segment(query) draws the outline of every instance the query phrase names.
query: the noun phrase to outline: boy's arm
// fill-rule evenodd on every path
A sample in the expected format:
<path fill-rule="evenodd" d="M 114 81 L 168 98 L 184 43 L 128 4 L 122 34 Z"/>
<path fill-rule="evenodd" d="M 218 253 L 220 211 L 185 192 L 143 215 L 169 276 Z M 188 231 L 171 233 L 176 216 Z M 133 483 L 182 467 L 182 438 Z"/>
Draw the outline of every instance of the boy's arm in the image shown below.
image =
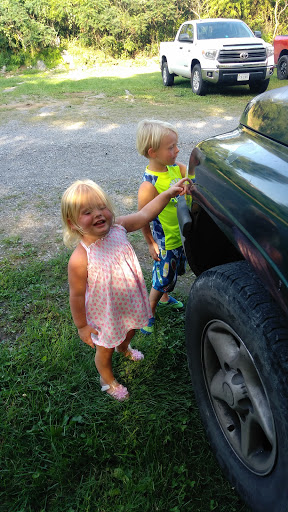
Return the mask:
<path fill-rule="evenodd" d="M 91 333 L 98 334 L 97 331 L 87 324 L 85 301 L 85 297 L 87 278 L 87 257 L 84 249 L 80 247 L 77 247 L 69 260 L 68 269 L 68 277 L 70 294 L 69 297 L 70 307 L 73 320 L 78 330 L 81 340 L 93 348 L 96 348 L 91 337 Z"/>
<path fill-rule="evenodd" d="M 186 177 L 187 175 L 187 170 L 186 165 L 185 165 L 181 163 L 178 162 L 175 164 L 179 166 L 182 178 Z"/>

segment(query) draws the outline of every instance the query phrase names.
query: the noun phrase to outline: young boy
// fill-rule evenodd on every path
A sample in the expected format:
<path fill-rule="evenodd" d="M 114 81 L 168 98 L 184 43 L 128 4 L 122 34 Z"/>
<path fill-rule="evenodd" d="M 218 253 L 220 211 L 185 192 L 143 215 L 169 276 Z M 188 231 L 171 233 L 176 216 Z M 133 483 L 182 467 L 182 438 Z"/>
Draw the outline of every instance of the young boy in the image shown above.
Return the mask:
<path fill-rule="evenodd" d="M 150 254 L 154 261 L 152 273 L 152 286 L 149 298 L 153 316 L 146 327 L 141 329 L 142 333 L 149 335 L 153 332 L 154 327 L 156 306 L 163 307 L 168 306 L 178 310 L 183 308 L 183 304 L 167 293 L 173 291 L 176 284 L 178 275 L 185 274 L 185 257 L 181 240 L 177 216 L 177 198 L 173 198 L 160 214 L 153 221 L 153 235 L 149 224 L 141 229 L 147 242 Z M 167 189 L 173 184 L 186 175 L 186 165 L 175 161 L 179 151 L 177 146 L 178 140 L 178 132 L 171 124 L 155 120 L 144 120 L 138 123 L 136 145 L 139 153 L 148 158 L 149 162 L 144 174 L 142 183 L 139 188 L 138 195 L 138 208 L 140 209 L 160 193 Z M 191 179 L 195 177 L 188 175 Z"/>

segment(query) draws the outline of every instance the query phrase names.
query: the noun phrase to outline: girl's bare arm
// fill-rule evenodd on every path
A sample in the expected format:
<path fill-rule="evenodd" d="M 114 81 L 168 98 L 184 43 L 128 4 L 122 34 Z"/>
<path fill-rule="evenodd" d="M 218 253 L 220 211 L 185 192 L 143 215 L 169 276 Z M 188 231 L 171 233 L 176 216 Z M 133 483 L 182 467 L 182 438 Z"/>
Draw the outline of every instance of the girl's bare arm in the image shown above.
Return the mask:
<path fill-rule="evenodd" d="M 138 192 L 138 210 L 140 210 L 147 204 L 156 197 L 157 197 L 158 193 L 155 187 L 149 182 L 145 181 L 141 185 Z M 156 261 L 160 261 L 159 256 L 159 252 L 158 245 L 155 241 L 151 232 L 150 223 L 148 223 L 142 228 L 142 232 L 145 239 L 148 245 L 148 249 L 151 257 Z"/>
<path fill-rule="evenodd" d="M 119 217 L 116 220 L 117 223 L 121 224 L 125 227 L 127 231 L 135 231 L 142 228 L 154 219 L 164 208 L 168 203 L 172 197 L 176 197 L 178 195 L 184 195 L 184 184 L 187 178 L 183 178 L 174 185 L 167 190 L 163 192 L 155 197 L 142 207 L 142 209 L 136 213 L 125 216 Z M 143 182 L 139 189 L 139 194 L 141 197 L 141 187 L 144 191 L 145 182 Z"/>
<path fill-rule="evenodd" d="M 87 324 L 85 305 L 85 297 L 87 278 L 87 256 L 85 250 L 80 246 L 78 246 L 71 256 L 68 266 L 68 277 L 70 293 L 69 300 L 73 320 L 78 330 L 78 333 L 82 341 L 95 349 L 95 346 L 91 337 L 91 333 L 98 334 L 96 330 Z"/>

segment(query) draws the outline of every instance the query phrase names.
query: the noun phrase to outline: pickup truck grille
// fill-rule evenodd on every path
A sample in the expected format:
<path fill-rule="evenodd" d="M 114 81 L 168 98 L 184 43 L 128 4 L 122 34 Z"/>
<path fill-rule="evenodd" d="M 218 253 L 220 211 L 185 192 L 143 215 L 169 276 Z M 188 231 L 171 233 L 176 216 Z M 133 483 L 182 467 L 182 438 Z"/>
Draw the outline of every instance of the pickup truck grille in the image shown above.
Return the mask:
<path fill-rule="evenodd" d="M 265 61 L 266 57 L 266 50 L 261 46 L 238 46 L 233 45 L 233 47 L 227 47 L 219 51 L 218 60 L 219 63 L 240 63 L 257 62 L 261 62 Z"/>

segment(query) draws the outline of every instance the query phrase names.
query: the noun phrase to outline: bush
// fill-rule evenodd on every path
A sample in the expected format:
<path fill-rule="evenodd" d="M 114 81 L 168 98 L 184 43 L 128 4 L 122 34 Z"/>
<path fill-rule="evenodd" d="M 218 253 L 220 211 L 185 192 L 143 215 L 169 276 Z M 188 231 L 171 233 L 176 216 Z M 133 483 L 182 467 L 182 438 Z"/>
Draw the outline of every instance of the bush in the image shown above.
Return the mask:
<path fill-rule="evenodd" d="M 0 54 L 0 67 L 1 69 L 4 65 L 8 71 L 16 70 L 22 66 L 29 67 L 35 67 L 38 60 L 42 60 L 45 64 L 47 68 L 53 68 L 62 62 L 61 49 L 53 47 L 54 48 L 46 48 L 42 50 L 37 52 L 21 51 L 15 53 L 11 51 L 2 51 Z"/>

